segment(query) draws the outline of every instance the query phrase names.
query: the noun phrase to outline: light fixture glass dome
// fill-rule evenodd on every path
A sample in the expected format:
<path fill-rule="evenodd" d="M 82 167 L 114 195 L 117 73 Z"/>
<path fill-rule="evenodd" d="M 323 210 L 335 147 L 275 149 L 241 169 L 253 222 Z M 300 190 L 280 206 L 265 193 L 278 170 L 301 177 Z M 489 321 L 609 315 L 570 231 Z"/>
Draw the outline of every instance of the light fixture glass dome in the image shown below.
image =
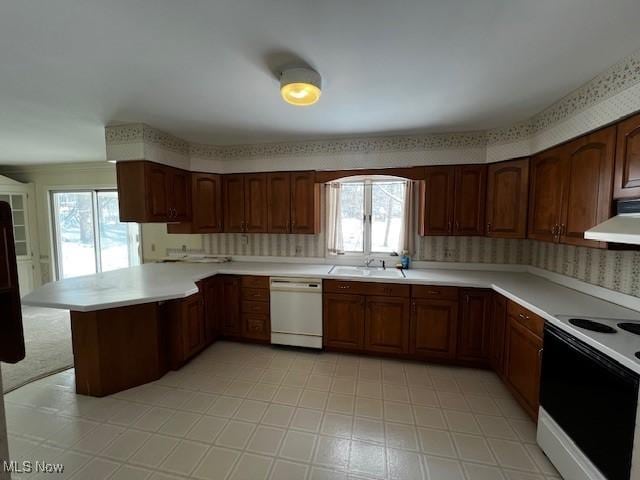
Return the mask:
<path fill-rule="evenodd" d="M 291 68 L 282 72 L 280 81 L 282 97 L 287 103 L 298 106 L 308 106 L 317 102 L 321 94 L 321 79 L 318 73 L 308 68 L 301 67 L 299 68 Z"/>

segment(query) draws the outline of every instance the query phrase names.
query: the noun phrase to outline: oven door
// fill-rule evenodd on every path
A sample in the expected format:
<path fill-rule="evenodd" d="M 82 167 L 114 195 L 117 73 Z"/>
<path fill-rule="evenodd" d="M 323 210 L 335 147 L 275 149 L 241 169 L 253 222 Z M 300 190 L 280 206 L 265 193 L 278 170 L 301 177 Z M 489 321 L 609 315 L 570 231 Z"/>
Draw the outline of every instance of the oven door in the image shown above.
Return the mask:
<path fill-rule="evenodd" d="M 630 475 L 638 398 L 638 375 L 610 358 L 563 331 L 548 324 L 545 328 L 540 402 L 543 409 L 599 471 L 609 480 L 628 480 Z"/>

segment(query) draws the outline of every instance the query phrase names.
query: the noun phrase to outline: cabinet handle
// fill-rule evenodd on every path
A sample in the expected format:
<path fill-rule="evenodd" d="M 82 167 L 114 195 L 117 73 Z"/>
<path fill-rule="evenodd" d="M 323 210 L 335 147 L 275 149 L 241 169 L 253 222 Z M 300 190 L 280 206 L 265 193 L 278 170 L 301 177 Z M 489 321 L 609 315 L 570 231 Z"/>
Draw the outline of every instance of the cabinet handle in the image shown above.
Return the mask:
<path fill-rule="evenodd" d="M 543 351 L 544 349 L 542 348 L 538 350 L 538 356 L 541 361 L 542 359 Z"/>
<path fill-rule="evenodd" d="M 560 235 L 564 235 L 566 230 L 566 228 L 565 224 L 561 224 L 559 233 Z"/>
<path fill-rule="evenodd" d="M 492 224 L 491 223 L 487 223 L 487 232 L 490 233 L 491 231 Z"/>
<path fill-rule="evenodd" d="M 350 285 L 339 285 L 338 288 L 341 289 L 349 289 L 350 287 Z"/>
<path fill-rule="evenodd" d="M 452 223 L 450 220 L 447 225 L 447 229 L 448 233 L 451 233 L 452 231 Z"/>
<path fill-rule="evenodd" d="M 521 320 L 529 320 L 529 316 L 521 313 L 519 313 L 518 316 Z"/>
<path fill-rule="evenodd" d="M 435 290 L 429 290 L 428 289 L 427 294 L 432 295 L 436 295 L 440 294 L 440 292 Z"/>
<path fill-rule="evenodd" d="M 457 223 L 456 221 L 455 226 L 456 231 L 459 231 L 460 229 L 460 225 L 458 221 Z"/>

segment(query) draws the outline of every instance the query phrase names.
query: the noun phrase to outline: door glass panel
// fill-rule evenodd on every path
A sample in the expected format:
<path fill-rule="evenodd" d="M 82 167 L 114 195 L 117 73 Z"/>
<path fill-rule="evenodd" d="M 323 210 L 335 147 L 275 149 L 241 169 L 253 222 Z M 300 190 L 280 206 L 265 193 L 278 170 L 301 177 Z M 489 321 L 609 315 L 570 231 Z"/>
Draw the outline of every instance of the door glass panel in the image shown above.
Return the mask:
<path fill-rule="evenodd" d="M 343 183 L 341 189 L 341 200 L 340 204 L 341 212 L 343 240 L 343 247 L 346 252 L 364 252 L 364 183 Z"/>
<path fill-rule="evenodd" d="M 59 278 L 67 278 L 96 273 L 96 255 L 95 243 L 92 192 L 53 192 L 53 212 L 55 225 L 58 268 Z"/>
<path fill-rule="evenodd" d="M 138 264 L 137 257 L 137 238 L 130 239 L 130 225 L 137 228 L 137 224 L 120 223 L 119 218 L 118 196 L 116 191 L 100 191 L 97 192 L 98 216 L 98 224 L 101 266 L 101 271 L 108 271 L 120 268 L 126 268 L 133 264 Z M 132 232 L 134 237 L 137 237 L 137 232 Z"/>
<path fill-rule="evenodd" d="M 24 211 L 15 211 L 14 209 L 13 214 L 13 220 L 14 226 L 25 226 L 25 218 Z"/>
<path fill-rule="evenodd" d="M 405 190 L 405 186 L 404 182 L 374 182 L 372 185 L 372 195 L 371 250 L 373 252 L 388 252 L 397 251 L 399 243 L 402 223 Z"/>
<path fill-rule="evenodd" d="M 22 210 L 24 209 L 23 196 L 21 195 L 12 195 L 11 198 L 12 207 L 13 209 Z"/>
<path fill-rule="evenodd" d="M 15 248 L 16 256 L 26 256 L 27 254 L 27 246 L 26 242 L 23 242 L 15 241 Z"/>

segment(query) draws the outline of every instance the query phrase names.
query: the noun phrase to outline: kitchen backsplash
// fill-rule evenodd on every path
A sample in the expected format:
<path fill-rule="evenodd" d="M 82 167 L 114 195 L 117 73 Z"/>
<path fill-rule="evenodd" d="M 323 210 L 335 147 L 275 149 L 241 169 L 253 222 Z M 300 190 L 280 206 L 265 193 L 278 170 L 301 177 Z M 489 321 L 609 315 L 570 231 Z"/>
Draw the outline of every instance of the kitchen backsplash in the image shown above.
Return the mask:
<path fill-rule="evenodd" d="M 640 297 L 640 251 L 618 251 L 554 244 L 529 240 L 530 260 L 530 265 L 574 278 L 592 284 L 633 296 Z"/>
<path fill-rule="evenodd" d="M 530 265 L 622 293 L 640 297 L 640 251 L 614 251 L 554 244 L 529 240 L 512 240 L 475 237 L 433 236 L 435 237 L 417 237 L 415 260 L 440 262 L 467 263 L 508 264 Z M 205 248 L 207 253 L 227 255 L 289 257 L 325 258 L 325 238 L 323 234 L 312 236 L 306 235 L 250 234 L 216 234 L 205 237 Z"/>

